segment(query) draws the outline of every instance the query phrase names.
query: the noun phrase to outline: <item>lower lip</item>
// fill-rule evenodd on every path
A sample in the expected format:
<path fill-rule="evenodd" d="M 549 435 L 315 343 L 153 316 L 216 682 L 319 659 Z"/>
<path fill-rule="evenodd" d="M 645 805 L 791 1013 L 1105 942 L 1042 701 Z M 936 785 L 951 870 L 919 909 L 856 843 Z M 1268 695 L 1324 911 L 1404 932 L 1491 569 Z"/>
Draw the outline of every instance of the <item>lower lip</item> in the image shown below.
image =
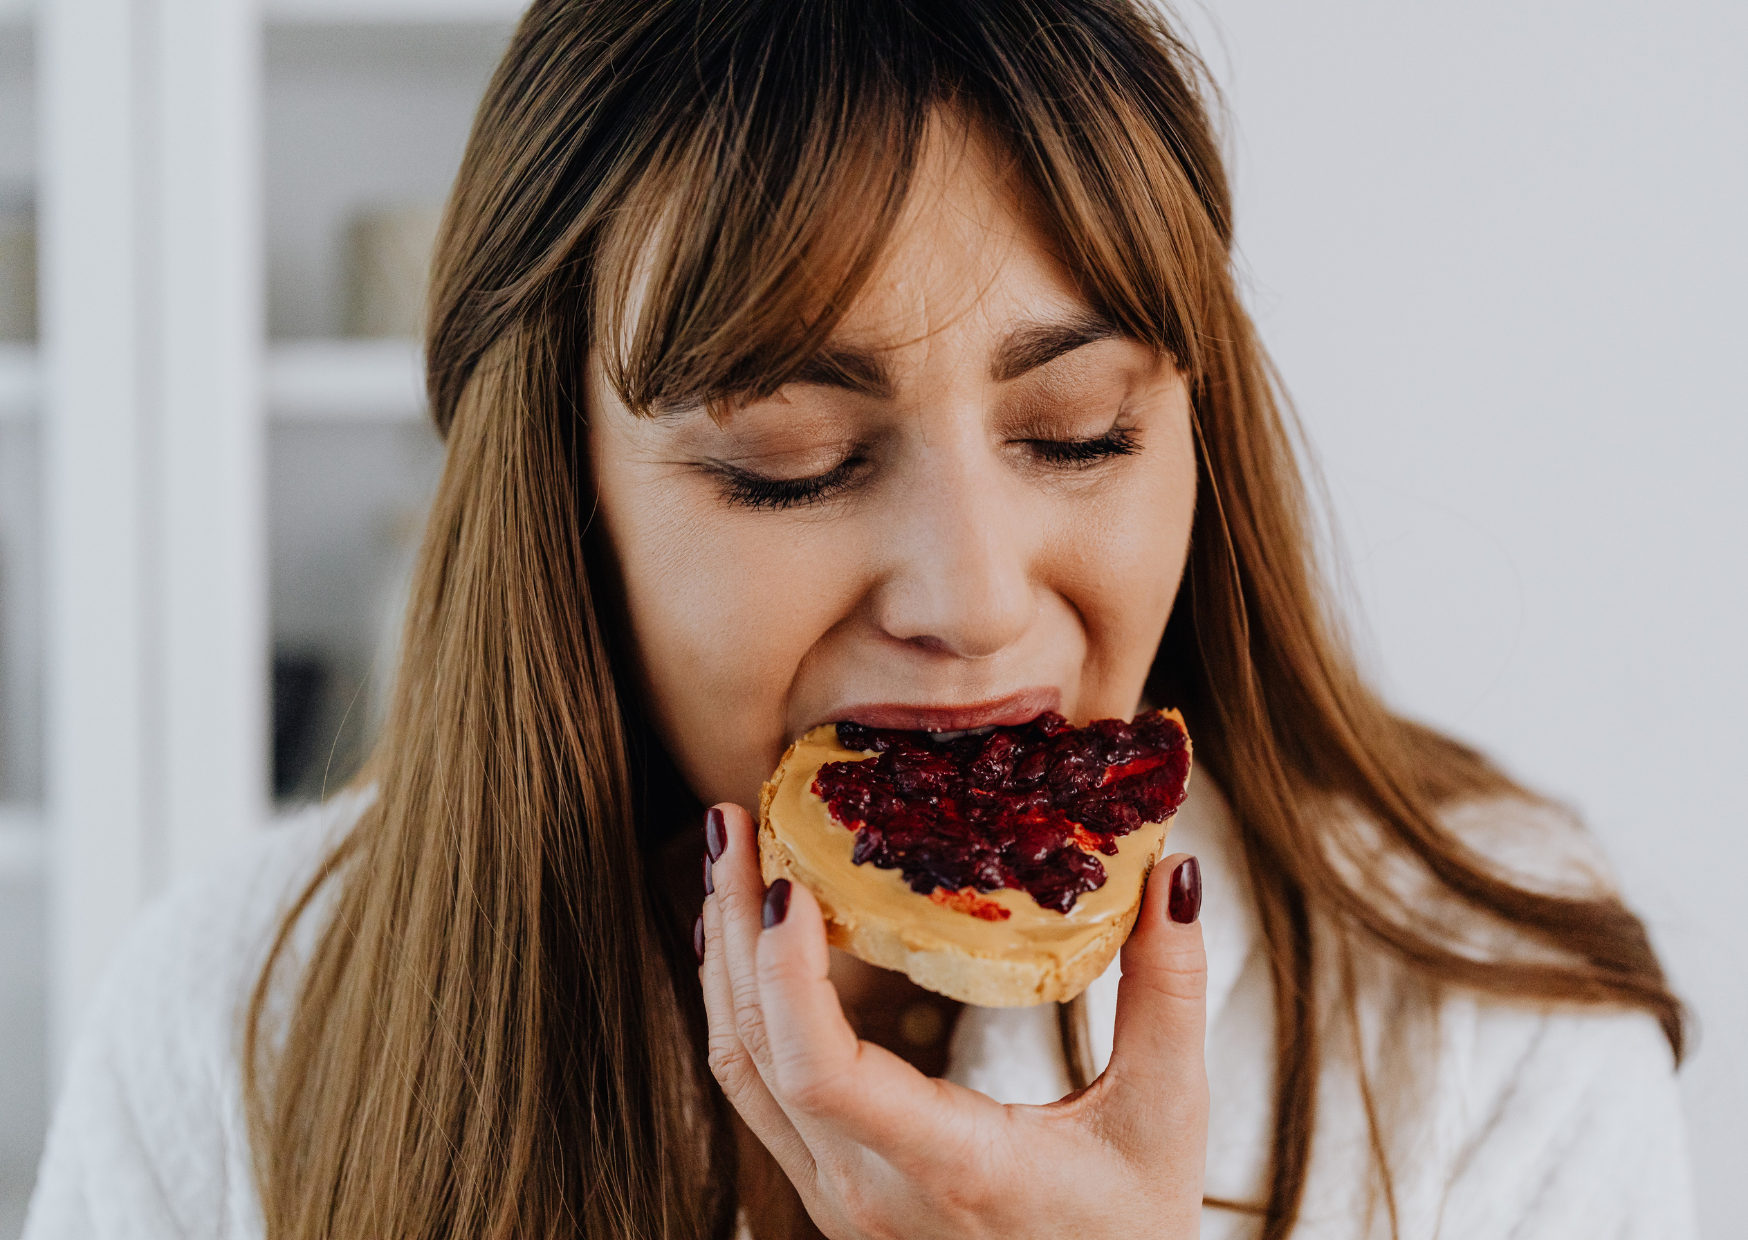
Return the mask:
<path fill-rule="evenodd" d="M 830 722 L 851 721 L 875 728 L 942 733 L 968 731 L 998 726 L 1012 726 L 1029 722 L 1042 713 L 1060 710 L 1061 692 L 1053 687 L 1036 687 L 980 703 L 948 707 L 896 704 L 867 704 L 846 709 Z"/>

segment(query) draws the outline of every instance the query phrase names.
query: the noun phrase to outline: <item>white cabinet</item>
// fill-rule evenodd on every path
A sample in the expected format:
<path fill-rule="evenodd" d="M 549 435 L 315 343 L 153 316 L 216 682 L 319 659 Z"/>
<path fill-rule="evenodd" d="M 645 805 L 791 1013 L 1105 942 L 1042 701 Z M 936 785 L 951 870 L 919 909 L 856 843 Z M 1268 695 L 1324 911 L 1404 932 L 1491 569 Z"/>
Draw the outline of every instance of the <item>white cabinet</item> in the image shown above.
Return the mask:
<path fill-rule="evenodd" d="M 40 485 L 39 377 L 36 346 L 18 309 L 34 301 L 28 249 L 18 231 L 32 219 L 36 187 L 37 84 L 34 29 L 28 11 L 10 0 L 0 0 L 0 1238 L 17 1234 L 40 1143 L 45 1106 L 47 940 L 41 814 L 42 499 Z"/>
<path fill-rule="evenodd" d="M 418 344 L 411 338 L 347 338 L 348 230 L 361 213 L 440 207 L 458 163 L 477 102 L 522 6 L 494 0 L 94 0 L 0 0 L 0 205 L 34 203 L 40 238 L 40 341 L 0 341 L 0 942 L 0 1240 L 18 1230 L 57 1064 L 95 977 L 140 907 L 179 874 L 273 820 L 276 751 L 282 792 L 306 798 L 349 772 L 364 748 L 392 657 L 401 583 L 443 452 L 424 419 Z M 287 730 L 294 690 L 302 692 L 298 738 Z"/>

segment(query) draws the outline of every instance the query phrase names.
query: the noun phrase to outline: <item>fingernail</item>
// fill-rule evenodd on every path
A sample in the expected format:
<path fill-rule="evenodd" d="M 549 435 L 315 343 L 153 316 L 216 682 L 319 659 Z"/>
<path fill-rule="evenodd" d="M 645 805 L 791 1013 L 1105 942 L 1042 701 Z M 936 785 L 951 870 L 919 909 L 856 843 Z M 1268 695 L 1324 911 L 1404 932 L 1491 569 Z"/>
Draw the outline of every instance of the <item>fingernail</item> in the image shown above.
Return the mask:
<path fill-rule="evenodd" d="M 763 928 L 768 929 L 780 924 L 785 919 L 789 906 L 791 891 L 791 881 L 782 877 L 773 882 L 767 891 L 764 899 L 762 920 Z"/>
<path fill-rule="evenodd" d="M 711 858 L 707 853 L 703 859 L 703 880 L 704 890 L 707 896 L 714 893 L 713 876 L 713 863 Z"/>
<path fill-rule="evenodd" d="M 1202 888 L 1200 868 L 1197 858 L 1191 856 L 1179 864 L 1172 874 L 1168 894 L 1168 912 L 1173 921 L 1182 924 L 1189 924 L 1197 920 L 1201 906 Z"/>
<path fill-rule="evenodd" d="M 712 861 L 719 860 L 725 851 L 727 840 L 725 819 L 721 811 L 715 806 L 706 811 L 705 833 L 708 855 Z"/>
<path fill-rule="evenodd" d="M 705 932 L 701 914 L 695 921 L 693 932 L 693 944 L 697 960 L 699 964 L 703 963 L 705 952 Z"/>

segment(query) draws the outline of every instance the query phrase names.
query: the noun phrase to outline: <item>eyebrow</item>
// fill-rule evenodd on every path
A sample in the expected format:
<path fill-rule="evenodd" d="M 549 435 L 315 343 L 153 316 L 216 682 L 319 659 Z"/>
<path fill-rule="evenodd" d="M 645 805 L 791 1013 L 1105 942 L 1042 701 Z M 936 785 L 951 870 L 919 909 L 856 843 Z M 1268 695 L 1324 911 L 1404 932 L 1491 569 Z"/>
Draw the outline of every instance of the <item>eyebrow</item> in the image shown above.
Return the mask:
<path fill-rule="evenodd" d="M 1114 323 L 1095 313 L 1087 313 L 1071 321 L 1025 325 L 1012 332 L 998 349 L 991 366 L 991 377 L 1005 383 L 1019 377 L 1081 347 L 1099 341 L 1118 337 L 1122 334 Z"/>
<path fill-rule="evenodd" d="M 790 382 L 836 388 L 889 400 L 894 394 L 894 386 L 882 362 L 874 354 L 847 350 L 827 350 L 812 356 L 797 369 Z"/>
<path fill-rule="evenodd" d="M 1101 315 L 1088 313 L 1067 322 L 1025 324 L 1011 332 L 998 348 L 991 365 L 991 377 L 1000 382 L 1011 381 L 1085 345 L 1123 335 L 1117 327 Z M 883 399 L 891 399 L 896 389 L 882 360 L 873 353 L 842 349 L 822 351 L 805 361 L 794 374 L 790 382 L 835 388 Z"/>

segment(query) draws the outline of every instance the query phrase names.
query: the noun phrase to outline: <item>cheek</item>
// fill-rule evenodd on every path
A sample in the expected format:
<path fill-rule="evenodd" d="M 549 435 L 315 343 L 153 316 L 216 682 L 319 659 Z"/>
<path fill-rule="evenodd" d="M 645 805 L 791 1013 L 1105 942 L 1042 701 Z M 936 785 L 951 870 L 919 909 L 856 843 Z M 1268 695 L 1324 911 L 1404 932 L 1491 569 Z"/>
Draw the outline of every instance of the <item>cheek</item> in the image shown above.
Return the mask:
<path fill-rule="evenodd" d="M 639 478 L 636 465 L 602 486 L 602 509 L 620 564 L 645 697 L 659 732 L 695 791 L 707 800 L 747 800 L 781 753 L 789 689 L 806 654 L 843 611 L 854 584 L 820 566 L 833 564 L 825 527 L 784 520 L 777 514 L 725 510 L 706 484 L 665 474 Z"/>
<path fill-rule="evenodd" d="M 1077 612 L 1087 634 L 1090 677 L 1121 683 L 1120 696 L 1127 696 L 1131 680 L 1136 690 L 1152 661 L 1174 601 L 1186 559 L 1195 506 L 1196 473 L 1192 441 L 1186 426 L 1166 444 L 1148 454 L 1128 476 L 1078 513 L 1052 540 L 1060 591 Z"/>

